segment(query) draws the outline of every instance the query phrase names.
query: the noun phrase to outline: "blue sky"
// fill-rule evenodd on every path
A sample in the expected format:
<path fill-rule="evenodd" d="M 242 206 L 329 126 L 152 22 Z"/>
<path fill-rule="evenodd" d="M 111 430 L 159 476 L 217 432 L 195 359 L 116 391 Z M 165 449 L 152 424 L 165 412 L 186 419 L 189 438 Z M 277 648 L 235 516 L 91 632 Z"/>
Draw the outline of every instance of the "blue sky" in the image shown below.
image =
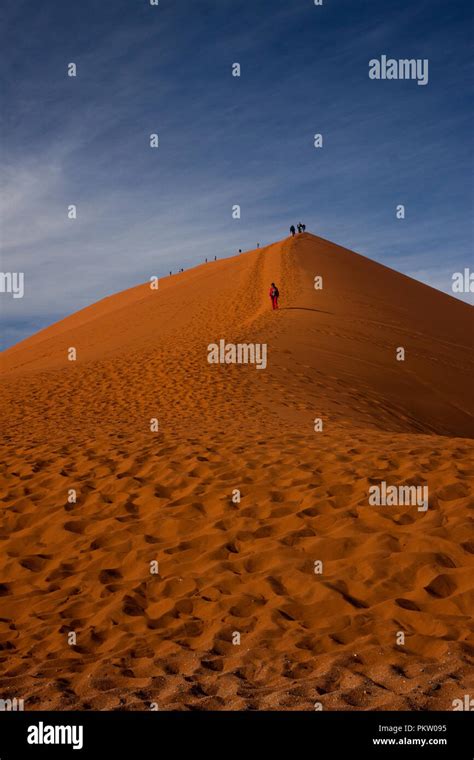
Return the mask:
<path fill-rule="evenodd" d="M 285 237 L 290 223 L 303 219 L 310 231 L 348 247 L 451 294 L 452 273 L 473 266 L 472 181 L 472 60 L 469 55 L 472 4 L 437 0 L 324 0 L 320 8 L 311 0 L 160 0 L 157 8 L 145 0 L 3 0 L 1 41 L 3 73 L 0 174 L 2 271 L 25 272 L 25 295 L 21 300 L 1 293 L 3 348 L 104 296 L 215 255 L 222 257 Z M 429 85 L 420 87 L 416 81 L 375 81 L 368 78 L 368 61 L 381 56 L 429 59 Z M 149 148 L 149 133 L 159 134 L 160 148 Z M 396 220 L 396 204 L 406 205 L 406 219 Z M 77 204 L 77 221 L 66 218 L 69 204 Z M 324 148 L 313 147 L 313 134 L 323 133 Z M 77 78 L 66 76 L 69 62 L 77 64 Z M 230 75 L 233 62 L 241 63 L 241 78 Z M 241 220 L 232 219 L 232 205 L 241 205 Z"/>

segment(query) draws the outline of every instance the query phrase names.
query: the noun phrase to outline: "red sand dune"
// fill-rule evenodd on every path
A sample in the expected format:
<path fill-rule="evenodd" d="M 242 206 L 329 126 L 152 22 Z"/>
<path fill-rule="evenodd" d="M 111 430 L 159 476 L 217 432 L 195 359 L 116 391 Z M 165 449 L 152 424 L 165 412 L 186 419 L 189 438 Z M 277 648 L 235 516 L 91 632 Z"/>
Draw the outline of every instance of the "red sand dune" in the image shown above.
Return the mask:
<path fill-rule="evenodd" d="M 474 541 L 471 514 L 474 475 L 473 330 L 472 307 L 370 260 L 308 233 L 161 280 L 157 291 L 145 284 L 102 300 L 11 348 L 2 355 L 2 421 L 5 428 L 0 486 L 2 503 L 0 595 L 1 697 L 25 698 L 25 709 L 150 709 L 151 702 L 163 709 L 313 709 L 317 701 L 326 709 L 452 709 L 452 701 L 474 691 L 473 660 Z M 429 485 L 429 508 L 425 514 L 413 506 L 369 506 L 369 487 L 382 481 L 395 485 Z M 222 339 L 231 343 L 267 343 L 268 366 L 208 364 L 208 345 Z M 280 310 L 272 313 L 267 290 L 274 280 L 280 289 Z M 77 362 L 67 361 L 68 348 L 77 348 Z M 323 432 L 314 432 L 314 418 L 323 419 Z M 405 348 L 405 362 L 396 361 L 397 347 Z M 69 488 L 77 490 L 77 503 L 68 503 Z M 314 276 L 323 277 L 323 290 L 314 289 Z M 150 432 L 150 419 L 159 419 L 159 432 Z M 159 561 L 159 575 L 149 573 L 153 560 Z M 240 504 L 231 500 L 235 488 L 241 490 Z M 77 644 L 67 643 L 70 631 L 77 632 Z M 323 561 L 323 574 L 313 572 L 317 560 Z M 397 644 L 397 633 L 405 632 L 405 645 Z"/>

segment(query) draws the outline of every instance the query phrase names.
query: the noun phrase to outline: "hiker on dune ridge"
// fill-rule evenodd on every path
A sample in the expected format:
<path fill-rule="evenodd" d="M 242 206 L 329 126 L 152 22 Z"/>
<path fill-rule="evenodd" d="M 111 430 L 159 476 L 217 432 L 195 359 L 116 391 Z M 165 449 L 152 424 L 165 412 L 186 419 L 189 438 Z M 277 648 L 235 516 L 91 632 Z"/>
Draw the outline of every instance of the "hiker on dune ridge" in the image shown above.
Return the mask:
<path fill-rule="evenodd" d="M 272 302 L 272 308 L 273 310 L 278 309 L 278 303 L 279 291 L 275 283 L 272 283 L 271 286 L 269 294 Z"/>

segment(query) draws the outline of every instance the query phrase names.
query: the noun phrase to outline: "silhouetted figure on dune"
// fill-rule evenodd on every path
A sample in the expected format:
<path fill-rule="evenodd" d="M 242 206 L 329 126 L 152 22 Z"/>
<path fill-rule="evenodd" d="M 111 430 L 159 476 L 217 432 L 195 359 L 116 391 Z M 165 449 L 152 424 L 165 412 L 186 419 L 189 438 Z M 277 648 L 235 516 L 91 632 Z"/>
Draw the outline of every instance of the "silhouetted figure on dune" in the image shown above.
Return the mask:
<path fill-rule="evenodd" d="M 290 232 L 292 236 L 295 236 L 295 232 L 296 232 L 294 225 L 291 225 L 290 228 Z"/>
<path fill-rule="evenodd" d="M 279 291 L 275 283 L 272 283 L 271 286 L 269 294 L 272 302 L 272 308 L 273 310 L 278 309 L 278 303 Z"/>

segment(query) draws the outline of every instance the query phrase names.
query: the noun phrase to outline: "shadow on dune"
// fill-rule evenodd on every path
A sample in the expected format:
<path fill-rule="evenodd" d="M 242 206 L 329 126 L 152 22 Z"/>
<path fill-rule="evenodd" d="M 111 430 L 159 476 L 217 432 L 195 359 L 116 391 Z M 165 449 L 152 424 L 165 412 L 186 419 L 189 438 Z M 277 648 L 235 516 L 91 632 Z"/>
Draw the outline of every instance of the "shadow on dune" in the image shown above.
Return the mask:
<path fill-rule="evenodd" d="M 306 310 L 320 313 L 333 314 L 335 313 L 327 311 L 312 308 L 308 307 L 279 307 L 280 310 Z"/>

